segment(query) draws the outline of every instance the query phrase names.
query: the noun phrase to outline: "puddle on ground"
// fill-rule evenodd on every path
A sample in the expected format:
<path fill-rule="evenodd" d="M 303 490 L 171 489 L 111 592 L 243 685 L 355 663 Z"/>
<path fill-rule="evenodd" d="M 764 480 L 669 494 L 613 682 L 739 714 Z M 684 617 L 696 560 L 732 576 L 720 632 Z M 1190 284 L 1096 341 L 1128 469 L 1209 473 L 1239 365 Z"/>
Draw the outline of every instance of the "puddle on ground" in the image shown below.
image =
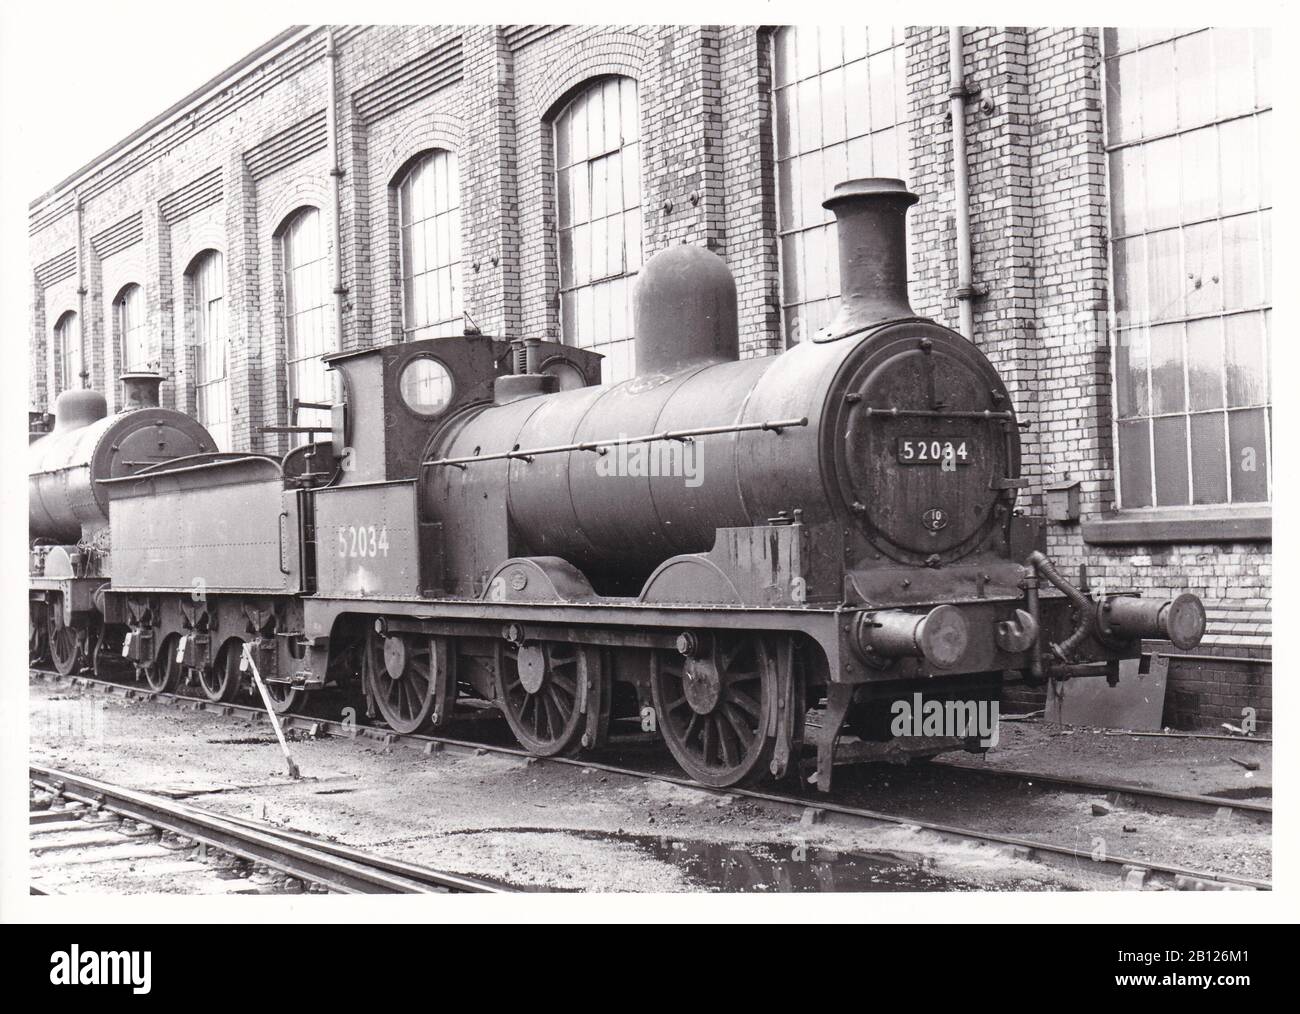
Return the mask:
<path fill-rule="evenodd" d="M 632 846 L 655 860 L 677 867 L 692 885 L 703 891 L 728 893 L 895 892 L 939 892 L 1053 890 L 1052 886 L 1037 880 L 1022 881 L 1011 878 L 993 883 L 978 883 L 936 873 L 923 858 L 881 853 L 843 852 L 795 843 L 749 843 L 733 845 L 662 836 L 568 830 L 538 827 L 501 827 L 454 831 L 448 834 L 520 833 L 557 835 Z"/>
<path fill-rule="evenodd" d="M 742 846 L 650 836 L 619 836 L 613 840 L 630 842 L 654 858 L 679 868 L 691 882 L 708 891 L 749 893 L 780 892 L 971 891 L 981 889 L 978 885 L 939 875 L 916 862 L 890 855 L 848 854 L 811 846 L 752 844 Z"/>

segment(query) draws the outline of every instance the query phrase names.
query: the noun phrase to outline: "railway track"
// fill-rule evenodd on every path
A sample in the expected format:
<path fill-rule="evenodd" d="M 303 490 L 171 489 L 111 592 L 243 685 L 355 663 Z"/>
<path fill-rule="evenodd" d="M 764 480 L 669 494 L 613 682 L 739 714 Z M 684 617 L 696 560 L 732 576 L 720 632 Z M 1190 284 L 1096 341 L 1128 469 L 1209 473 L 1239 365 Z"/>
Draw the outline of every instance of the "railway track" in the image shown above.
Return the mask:
<path fill-rule="evenodd" d="M 361 851 L 259 823 L 209 811 L 171 799 L 39 765 L 29 765 L 29 782 L 52 805 L 29 811 L 30 846 L 34 857 L 54 860 L 47 868 L 46 879 L 56 879 L 62 857 L 75 856 L 76 865 L 92 869 L 102 863 L 116 864 L 115 873 L 123 863 L 142 880 L 164 878 L 207 881 L 222 880 L 232 893 L 436 894 L 501 893 L 506 888 L 475 878 L 447 873 Z M 33 871 L 32 894 L 58 893 L 42 882 L 39 869 Z"/>
<path fill-rule="evenodd" d="M 629 780 L 653 779 L 717 796 L 748 799 L 770 810 L 791 815 L 806 823 L 879 828 L 893 826 L 937 836 L 940 840 L 987 846 L 1017 858 L 1040 862 L 1051 867 L 1109 873 L 1125 888 L 1192 890 L 1271 890 L 1271 881 L 1162 863 L 1012 835 L 1000 834 L 779 791 L 739 788 L 713 789 L 681 776 L 589 759 L 559 756 L 544 762 L 570 765 Z M 1141 805 L 1168 811 L 1242 817 L 1261 823 L 1271 822 L 1272 805 L 1255 801 L 1174 792 L 1123 783 L 1105 783 L 1026 771 L 933 764 L 959 777 L 971 776 L 1048 789 L 1103 796 L 1123 805 Z M 445 750 L 500 754 L 530 759 L 532 755 L 517 747 L 418 733 L 401 735 L 381 726 L 364 726 L 321 717 L 294 714 L 280 716 L 283 727 L 312 737 L 329 736 L 363 740 L 433 753 Z M 248 704 L 218 704 L 178 693 L 158 693 L 88 676 L 66 677 L 70 685 L 87 687 L 131 699 L 150 699 L 186 708 L 256 721 L 267 720 L 264 710 Z M 40 670 L 31 670 L 37 678 L 66 679 Z"/>

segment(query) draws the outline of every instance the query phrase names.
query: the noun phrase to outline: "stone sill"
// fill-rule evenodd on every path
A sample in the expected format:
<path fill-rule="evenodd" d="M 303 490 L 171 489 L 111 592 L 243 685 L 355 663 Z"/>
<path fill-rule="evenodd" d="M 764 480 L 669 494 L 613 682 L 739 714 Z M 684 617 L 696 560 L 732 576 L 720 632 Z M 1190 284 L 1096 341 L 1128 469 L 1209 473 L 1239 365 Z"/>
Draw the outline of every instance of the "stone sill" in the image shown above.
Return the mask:
<path fill-rule="evenodd" d="M 1110 545 L 1156 543 L 1255 542 L 1271 542 L 1271 507 L 1267 505 L 1250 505 L 1238 508 L 1166 509 L 1147 511 L 1120 511 L 1109 515 L 1103 520 L 1084 522 L 1081 527 L 1084 543 Z"/>

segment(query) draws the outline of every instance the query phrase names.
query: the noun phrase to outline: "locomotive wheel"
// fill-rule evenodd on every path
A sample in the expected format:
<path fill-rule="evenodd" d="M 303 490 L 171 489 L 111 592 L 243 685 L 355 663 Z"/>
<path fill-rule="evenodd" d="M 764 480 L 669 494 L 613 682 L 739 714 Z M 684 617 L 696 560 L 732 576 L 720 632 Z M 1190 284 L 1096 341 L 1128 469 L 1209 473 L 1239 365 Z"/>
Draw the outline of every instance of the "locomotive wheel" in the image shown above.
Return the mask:
<path fill-rule="evenodd" d="M 57 625 L 51 620 L 48 636 L 50 656 L 57 672 L 64 676 L 70 676 L 81 670 L 84 659 L 83 634 L 79 628 L 65 625 Z"/>
<path fill-rule="evenodd" d="M 574 748 L 579 744 L 586 721 L 580 690 L 603 678 L 599 650 L 585 646 L 556 641 L 528 642 L 521 646 L 507 645 L 497 666 L 498 698 L 502 710 L 516 738 L 529 752 L 539 756 L 555 756 Z"/>
<path fill-rule="evenodd" d="M 439 687 L 456 686 L 445 671 L 449 655 L 445 639 L 415 634 L 395 634 L 386 637 L 373 632 L 367 638 L 363 669 L 366 688 L 384 720 L 393 731 L 403 735 L 417 732 L 430 723 L 432 717 L 441 725 L 450 708 L 450 701 L 439 701 Z"/>
<path fill-rule="evenodd" d="M 242 685 L 242 674 L 239 668 L 242 654 L 242 641 L 237 638 L 230 638 L 222 646 L 214 663 L 210 666 L 199 668 L 197 672 L 202 690 L 208 700 L 219 703 L 229 703 L 234 701 Z"/>
<path fill-rule="evenodd" d="M 157 693 L 168 692 L 176 688 L 182 667 L 174 660 L 179 641 L 179 634 L 172 633 L 164 638 L 160 649 L 153 662 L 140 667 L 142 674 L 151 690 Z"/>
<path fill-rule="evenodd" d="M 777 656 L 768 640 L 754 635 L 716 635 L 711 650 L 703 650 L 688 658 L 673 649 L 653 652 L 651 690 L 659 730 L 676 761 L 694 779 L 710 786 L 733 786 L 765 775 L 775 748 L 776 738 L 768 731 L 777 693 Z"/>

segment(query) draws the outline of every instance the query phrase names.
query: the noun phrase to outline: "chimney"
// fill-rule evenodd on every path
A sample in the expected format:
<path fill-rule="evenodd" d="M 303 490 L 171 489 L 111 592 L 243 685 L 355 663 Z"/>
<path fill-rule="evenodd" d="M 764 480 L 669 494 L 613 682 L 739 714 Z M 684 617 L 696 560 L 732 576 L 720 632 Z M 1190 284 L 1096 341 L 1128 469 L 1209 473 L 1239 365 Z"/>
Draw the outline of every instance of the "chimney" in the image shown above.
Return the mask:
<path fill-rule="evenodd" d="M 137 409 L 159 407 L 159 389 L 163 379 L 160 374 L 149 372 L 133 372 L 121 375 L 120 380 L 123 397 L 122 411 L 127 411 Z"/>
<path fill-rule="evenodd" d="M 822 206 L 835 212 L 837 223 L 841 293 L 841 305 L 836 317 L 813 337 L 815 341 L 824 342 L 843 338 L 885 321 L 916 316 L 908 300 L 907 288 L 906 211 L 919 200 L 916 195 L 908 192 L 902 180 L 887 178 L 865 178 L 839 183 Z"/>
<path fill-rule="evenodd" d="M 736 282 L 722 258 L 701 246 L 675 245 L 658 252 L 644 264 L 637 280 L 634 296 L 636 375 L 671 374 L 695 364 L 737 360 L 739 355 Z"/>

